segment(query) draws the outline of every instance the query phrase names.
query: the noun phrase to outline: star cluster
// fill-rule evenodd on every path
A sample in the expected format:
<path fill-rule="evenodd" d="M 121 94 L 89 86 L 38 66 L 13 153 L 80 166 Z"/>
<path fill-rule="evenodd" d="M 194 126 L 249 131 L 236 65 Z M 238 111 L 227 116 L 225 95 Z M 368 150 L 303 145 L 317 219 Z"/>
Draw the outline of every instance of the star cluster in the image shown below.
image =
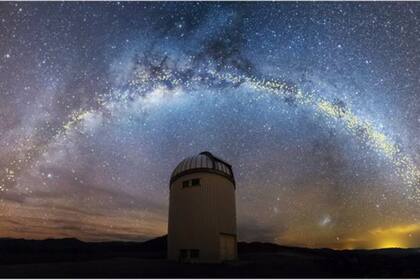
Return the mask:
<path fill-rule="evenodd" d="M 0 230 L 0 236 L 22 238 L 75 237 L 84 240 L 143 240 L 166 233 L 169 175 L 179 161 L 188 156 L 207 150 L 231 163 L 237 178 L 238 239 L 268 241 L 288 245 L 343 248 L 420 247 L 420 92 L 420 5 L 414 2 L 376 3 L 318 3 L 266 2 L 256 3 L 156 2 L 36 3 L 4 2 L 0 4 Z"/>

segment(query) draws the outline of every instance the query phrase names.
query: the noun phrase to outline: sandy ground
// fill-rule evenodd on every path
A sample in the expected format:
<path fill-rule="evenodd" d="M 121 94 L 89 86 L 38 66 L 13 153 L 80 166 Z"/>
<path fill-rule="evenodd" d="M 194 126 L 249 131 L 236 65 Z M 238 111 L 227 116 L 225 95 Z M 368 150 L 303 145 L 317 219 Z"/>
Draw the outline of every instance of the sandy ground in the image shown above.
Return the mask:
<path fill-rule="evenodd" d="M 248 254 L 242 255 L 238 261 L 221 264 L 181 264 L 161 259 L 150 259 L 131 257 L 115 257 L 104 259 L 80 260 L 77 256 L 65 261 L 45 262 L 32 259 L 33 263 L 7 264 L 0 265 L 0 276 L 9 278 L 20 277 L 31 278 L 43 277 L 65 278 L 90 277 L 111 278 L 187 278 L 191 277 L 198 278 L 234 278 L 238 277 L 245 278 L 303 278 L 336 277 L 340 278 L 361 277 L 377 277 L 420 278 L 420 254 L 403 255 L 399 254 L 384 254 L 366 255 L 337 253 L 323 255 L 297 252 L 281 252 L 279 253 L 270 253 Z"/>

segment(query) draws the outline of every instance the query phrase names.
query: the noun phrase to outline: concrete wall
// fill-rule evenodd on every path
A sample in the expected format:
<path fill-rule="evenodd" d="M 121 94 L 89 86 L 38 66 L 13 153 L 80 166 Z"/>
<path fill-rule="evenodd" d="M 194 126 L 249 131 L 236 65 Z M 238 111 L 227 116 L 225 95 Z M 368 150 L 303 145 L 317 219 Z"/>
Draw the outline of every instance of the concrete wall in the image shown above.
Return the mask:
<path fill-rule="evenodd" d="M 236 236 L 236 218 L 235 191 L 233 183 L 224 177 L 216 174 L 208 173 L 194 173 L 178 178 L 170 187 L 170 198 L 168 232 L 168 258 L 174 260 L 179 260 L 179 249 L 200 249 L 200 255 L 199 261 L 206 262 L 216 262 L 220 261 L 220 233 L 231 234 Z M 196 186 L 184 188 L 182 186 L 183 181 L 193 179 L 200 178 L 200 186 Z"/>

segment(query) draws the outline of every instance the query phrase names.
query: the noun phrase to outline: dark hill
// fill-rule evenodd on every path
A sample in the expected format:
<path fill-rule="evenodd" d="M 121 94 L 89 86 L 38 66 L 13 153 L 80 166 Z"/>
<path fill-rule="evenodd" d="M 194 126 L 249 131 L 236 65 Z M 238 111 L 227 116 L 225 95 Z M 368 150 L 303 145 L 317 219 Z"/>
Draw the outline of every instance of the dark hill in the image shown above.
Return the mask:
<path fill-rule="evenodd" d="M 136 252 L 140 251 L 153 252 L 164 252 L 166 249 L 166 235 L 143 242 L 84 242 L 77 239 L 70 238 L 60 239 L 33 240 L 17 239 L 0 239 L 0 255 L 7 253 L 7 254 L 22 253 L 71 253 L 82 252 L 86 253 L 105 252 Z"/>

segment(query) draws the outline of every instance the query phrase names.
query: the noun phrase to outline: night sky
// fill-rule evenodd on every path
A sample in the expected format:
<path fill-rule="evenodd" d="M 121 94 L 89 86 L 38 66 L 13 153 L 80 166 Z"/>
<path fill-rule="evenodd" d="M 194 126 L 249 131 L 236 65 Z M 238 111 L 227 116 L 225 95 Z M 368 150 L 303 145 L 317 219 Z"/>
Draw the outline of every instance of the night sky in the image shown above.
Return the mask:
<path fill-rule="evenodd" d="M 345 3 L 307 2 L 214 3 L 54 2 L 12 3 L 2 2 L 0 8 L 0 237 L 37 239 L 73 237 L 88 241 L 117 240 L 140 241 L 166 234 L 170 173 L 183 158 L 208 150 L 232 164 L 237 184 L 238 239 L 265 241 L 297 246 L 346 248 L 420 247 L 420 56 L 420 2 Z"/>

